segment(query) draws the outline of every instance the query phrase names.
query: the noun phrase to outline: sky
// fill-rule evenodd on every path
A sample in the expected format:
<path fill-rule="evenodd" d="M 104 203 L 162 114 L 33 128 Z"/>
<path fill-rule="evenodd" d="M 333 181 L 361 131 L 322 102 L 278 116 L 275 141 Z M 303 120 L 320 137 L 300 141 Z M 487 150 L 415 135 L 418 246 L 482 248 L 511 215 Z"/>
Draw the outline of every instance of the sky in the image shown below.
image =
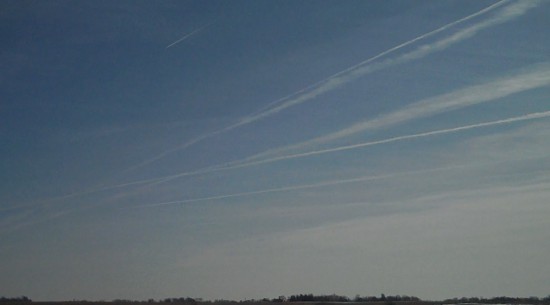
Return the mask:
<path fill-rule="evenodd" d="M 348 295 L 411 295 L 431 300 L 467 296 L 547 296 L 550 279 L 550 101 L 550 0 L 496 0 L 244 1 L 193 0 L 181 1 L 58 1 L 0 0 L 0 206 L 0 295 L 11 297 L 24 295 L 34 300 L 99 300 L 180 297 L 239 300 L 305 293 Z"/>

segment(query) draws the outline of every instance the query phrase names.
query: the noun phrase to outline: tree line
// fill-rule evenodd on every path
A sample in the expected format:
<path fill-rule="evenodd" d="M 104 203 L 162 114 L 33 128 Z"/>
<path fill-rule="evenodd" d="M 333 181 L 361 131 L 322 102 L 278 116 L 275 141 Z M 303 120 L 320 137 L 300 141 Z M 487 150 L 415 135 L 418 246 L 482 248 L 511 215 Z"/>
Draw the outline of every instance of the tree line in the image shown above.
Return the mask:
<path fill-rule="evenodd" d="M 25 296 L 20 296 L 22 297 L 16 297 L 10 298 L 4 297 L 0 297 L 0 302 L 20 303 L 22 303 L 32 302 L 32 300 Z"/>
<path fill-rule="evenodd" d="M 397 302 L 422 302 L 432 305 L 476 304 L 521 304 L 544 305 L 550 305 L 550 295 L 540 298 L 535 296 L 529 297 L 510 297 L 502 296 L 489 298 L 477 297 L 466 297 L 447 299 L 440 301 L 424 301 L 417 297 L 413 296 L 401 295 L 387 296 L 383 294 L 379 296 L 363 296 L 357 295 L 353 298 L 336 294 L 326 295 L 302 294 L 297 294 L 289 296 L 280 296 L 275 298 L 252 299 L 237 301 L 220 299 L 212 301 L 199 298 L 182 297 L 158 299 L 149 299 L 145 301 L 139 301 L 123 299 L 116 299 L 110 302 L 95 302 L 83 300 L 71 302 L 74 303 L 111 303 L 115 304 L 128 303 L 138 303 L 145 304 L 149 303 L 183 305 L 205 305 L 209 304 L 220 305 L 232 304 L 273 303 L 313 302 L 326 303 L 333 302 L 346 303 L 384 303 L 384 305 L 393 305 Z M 6 297 L 0 297 L 0 303 L 30 303 L 34 301 L 24 296 L 10 298 Z"/>
<path fill-rule="evenodd" d="M 352 299 L 348 297 L 334 294 L 330 295 L 297 294 L 299 295 L 293 295 L 287 298 L 286 301 L 291 302 L 381 302 L 385 301 L 389 302 L 410 301 L 420 301 L 420 298 L 414 296 L 400 295 L 390 296 L 386 296 L 382 293 L 380 297 L 372 296 L 363 296 L 357 295 Z"/>
<path fill-rule="evenodd" d="M 535 296 L 529 297 L 510 297 L 502 296 L 490 298 L 483 298 L 475 297 L 465 298 L 467 297 L 448 299 L 441 302 L 444 304 L 460 304 L 469 303 L 492 304 L 550 304 L 550 294 L 547 297 L 541 298 Z"/>

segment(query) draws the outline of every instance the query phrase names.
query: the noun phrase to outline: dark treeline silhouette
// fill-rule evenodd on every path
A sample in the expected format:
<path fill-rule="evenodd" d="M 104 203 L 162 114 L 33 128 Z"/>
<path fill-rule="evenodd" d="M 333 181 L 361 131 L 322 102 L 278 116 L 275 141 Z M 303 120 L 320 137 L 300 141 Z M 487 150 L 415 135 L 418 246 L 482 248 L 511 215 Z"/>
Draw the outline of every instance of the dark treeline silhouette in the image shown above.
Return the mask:
<path fill-rule="evenodd" d="M 22 303 L 32 302 L 32 300 L 25 296 L 21 296 L 21 297 L 10 298 L 4 297 L 0 297 L 0 302 L 20 303 Z"/>
<path fill-rule="evenodd" d="M 277 303 L 309 302 L 322 303 L 340 303 L 344 302 L 355 303 L 375 303 L 388 305 L 401 303 L 402 304 L 412 303 L 430 305 L 465 304 L 469 303 L 486 304 L 521 304 L 550 305 L 550 295 L 544 298 L 534 297 L 523 298 L 521 297 L 507 297 L 503 296 L 490 298 L 466 297 L 448 299 L 441 301 L 424 301 L 415 296 L 401 295 L 387 295 L 382 294 L 379 296 L 363 296 L 357 295 L 353 298 L 336 294 L 326 295 L 302 294 L 287 296 L 280 296 L 276 298 L 249 299 L 237 301 L 233 300 L 219 299 L 213 301 L 196 298 L 196 299 L 187 297 L 167 298 L 157 300 L 151 299 L 144 301 L 114 300 L 113 303 L 147 303 L 195 305 L 215 304 L 216 305 L 238 304 Z"/>
<path fill-rule="evenodd" d="M 424 301 L 417 297 L 413 296 L 401 295 L 387 296 L 382 293 L 379 297 L 373 296 L 363 296 L 357 295 L 353 298 L 334 294 L 330 295 L 298 294 L 289 296 L 280 296 L 276 298 L 251 299 L 238 301 L 219 299 L 212 301 L 199 298 L 182 297 L 158 299 L 149 299 L 145 301 L 140 301 L 121 299 L 116 299 L 110 302 L 100 301 L 100 302 L 81 300 L 66 301 L 61 303 L 78 305 L 84 303 L 88 305 L 99 304 L 160 304 L 183 305 L 232 305 L 236 304 L 251 305 L 265 303 L 295 303 L 300 302 L 323 303 L 373 303 L 373 305 L 443 305 L 466 304 L 521 304 L 544 305 L 550 305 L 550 295 L 542 298 L 536 297 L 510 297 L 502 296 L 489 298 L 477 297 L 465 297 L 448 299 L 441 301 Z M 0 296 L 0 303 L 10 304 L 33 303 L 44 305 L 59 304 L 61 302 L 34 302 L 29 298 L 25 296 L 10 298 Z"/>
<path fill-rule="evenodd" d="M 348 302 L 351 300 L 346 296 L 340 296 L 335 294 L 331 295 L 322 295 L 304 294 L 300 294 L 298 295 L 293 295 L 289 297 L 288 298 L 288 302 Z"/>
<path fill-rule="evenodd" d="M 372 296 L 364 296 L 357 295 L 352 299 L 346 296 L 342 296 L 334 294 L 330 295 L 299 294 L 290 296 L 287 300 L 289 302 L 389 302 L 412 301 L 421 301 L 418 297 L 402 295 L 390 296 L 385 296 L 383 293 L 380 297 Z"/>
<path fill-rule="evenodd" d="M 543 298 L 536 297 L 536 296 L 524 298 L 518 297 L 510 297 L 502 296 L 490 298 L 481 298 L 475 297 L 465 298 L 467 297 L 448 299 L 441 302 L 444 304 L 461 304 L 468 303 L 491 304 L 550 304 L 550 295 Z"/>
<path fill-rule="evenodd" d="M 405 295 L 386 296 L 382 293 L 380 297 L 372 296 L 368 296 L 362 297 L 358 295 L 352 300 L 355 302 L 414 302 L 421 301 L 421 299 L 415 296 L 411 296 Z"/>
<path fill-rule="evenodd" d="M 181 297 L 179 298 L 167 298 L 162 301 L 165 303 L 170 303 L 187 304 L 193 304 L 197 303 L 197 300 L 193 298 L 187 297 Z M 151 300 L 148 301 L 151 302 Z"/>

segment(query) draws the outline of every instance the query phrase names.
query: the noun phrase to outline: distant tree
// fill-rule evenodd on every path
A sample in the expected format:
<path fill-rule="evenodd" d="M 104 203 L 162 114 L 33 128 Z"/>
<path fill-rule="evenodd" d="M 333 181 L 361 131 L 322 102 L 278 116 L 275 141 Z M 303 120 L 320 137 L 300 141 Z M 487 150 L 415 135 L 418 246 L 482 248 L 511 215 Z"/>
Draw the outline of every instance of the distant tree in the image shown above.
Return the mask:
<path fill-rule="evenodd" d="M 281 302 L 286 302 L 287 300 L 287 298 L 283 295 L 282 295 L 277 298 L 272 299 L 271 301 L 274 302 L 278 303 Z"/>
<path fill-rule="evenodd" d="M 25 296 L 21 296 L 21 297 L 10 298 L 4 297 L 0 297 L 0 302 L 11 302 L 26 303 L 31 302 L 33 301 L 29 298 Z"/>

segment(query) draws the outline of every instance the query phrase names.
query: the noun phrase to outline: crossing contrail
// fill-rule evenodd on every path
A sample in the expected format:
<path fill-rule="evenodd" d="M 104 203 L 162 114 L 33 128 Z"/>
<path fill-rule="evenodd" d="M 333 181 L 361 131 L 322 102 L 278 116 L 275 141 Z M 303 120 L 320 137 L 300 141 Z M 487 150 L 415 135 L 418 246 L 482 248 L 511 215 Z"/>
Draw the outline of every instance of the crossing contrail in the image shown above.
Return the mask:
<path fill-rule="evenodd" d="M 504 77 L 481 84 L 464 88 L 416 102 L 395 111 L 354 124 L 344 129 L 302 142 L 268 150 L 247 158 L 247 160 L 263 159 L 278 154 L 287 154 L 291 151 L 302 150 L 310 147 L 356 134 L 360 132 L 370 131 L 388 127 L 418 119 L 443 113 L 482 103 L 492 102 L 514 94 L 550 85 L 550 62 L 546 62 L 511 76 Z"/>
<path fill-rule="evenodd" d="M 468 38 L 474 35 L 474 31 L 468 32 L 468 35 L 453 35 L 451 39 L 446 39 L 437 46 L 435 42 L 430 49 L 425 46 L 419 51 L 409 53 L 399 57 L 398 60 L 386 61 L 379 65 L 371 66 L 370 64 L 378 59 L 423 39 L 434 35 L 454 26 L 493 10 L 509 2 L 509 0 L 501 0 L 481 10 L 412 39 L 393 47 L 359 63 L 336 73 L 326 78 L 271 103 L 254 114 L 242 118 L 233 124 L 209 133 L 204 134 L 171 149 L 163 152 L 154 157 L 135 166 L 132 169 L 141 167 L 152 163 L 170 154 L 187 148 L 206 139 L 225 133 L 242 126 L 247 125 L 276 114 L 286 109 L 309 101 L 323 94 L 341 87 L 345 84 L 365 75 L 388 67 L 397 64 L 420 58 L 436 51 L 441 50 L 457 42 Z M 497 17 L 511 19 L 527 10 L 531 6 L 521 3 L 513 5 Z M 482 22 L 484 28 L 490 25 L 486 22 Z M 517 12 L 513 15 L 511 11 Z M 489 20 L 494 20 L 494 17 Z"/>
<path fill-rule="evenodd" d="M 227 170 L 246 167 L 286 160 L 336 152 L 401 141 L 464 131 L 479 128 L 537 119 L 546 118 L 550 117 L 550 111 L 545 111 L 494 121 L 474 124 L 452 128 L 390 138 L 382 140 L 366 142 L 350 145 L 298 154 L 290 155 L 258 161 L 241 164 L 234 166 L 218 168 L 217 170 Z M 244 192 L 180 200 L 149 204 L 137 206 L 137 208 L 144 207 L 155 207 L 178 204 L 192 203 L 204 201 L 218 200 L 271 193 L 290 191 L 330 186 L 391 178 L 401 176 L 445 170 L 461 166 L 453 166 L 440 168 L 385 175 L 371 176 L 366 176 L 355 178 L 334 180 L 311 184 L 298 185 Z"/>
<path fill-rule="evenodd" d="M 391 48 L 377 55 L 348 68 L 334 74 L 316 83 L 306 87 L 288 96 L 273 102 L 267 106 L 267 109 L 257 114 L 242 118 L 240 122 L 226 128 L 235 128 L 261 119 L 265 117 L 270 116 L 285 109 L 302 103 L 310 100 L 320 95 L 338 88 L 351 81 L 356 79 L 361 76 L 379 69 L 375 69 L 361 70 L 361 68 L 384 56 L 425 38 L 432 36 L 449 28 L 463 22 L 485 13 L 498 7 L 507 2 L 507 0 L 502 0 L 477 12 L 445 25 L 437 29 L 419 36 L 415 38 Z M 281 105 L 274 107 L 271 106 L 281 103 Z M 298 96 L 295 98 L 291 97 Z"/>
<path fill-rule="evenodd" d="M 324 187 L 345 184 L 379 180 L 424 173 L 440 171 L 464 167 L 462 166 L 449 166 L 447 167 L 443 167 L 432 169 L 419 170 L 392 174 L 369 176 L 364 176 L 355 178 L 334 180 L 311 184 L 306 184 L 275 188 L 247 192 L 243 192 L 213 196 L 188 199 L 156 203 L 135 206 L 131 208 L 148 208 L 179 204 L 192 203 L 204 201 L 218 200 L 255 195 L 259 195 L 263 194 L 281 192 Z"/>
<path fill-rule="evenodd" d="M 358 77 L 390 65 L 400 63 L 427 55 L 428 46 L 421 47 L 426 51 L 414 51 L 399 57 L 401 60 L 386 61 L 379 65 L 369 70 L 369 64 L 378 59 L 418 41 L 436 34 L 463 22 L 496 9 L 510 2 L 510 0 L 501 0 L 477 12 L 445 25 L 387 50 L 377 55 L 328 77 L 316 83 L 301 89 L 287 96 L 273 102 L 255 114 L 245 117 L 233 125 L 199 136 L 177 147 L 163 152 L 152 158 L 130 168 L 125 171 L 142 167 L 158 160 L 172 153 L 189 147 L 208 138 L 224 133 L 236 128 L 256 121 L 281 111 L 286 108 L 306 102 L 321 94 L 337 88 Z M 251 163 L 244 161 L 259 157 L 264 154 L 260 154 L 248 158 L 202 169 L 158 178 L 154 178 L 108 186 L 101 187 L 57 197 L 51 200 L 63 199 L 130 186 L 164 182 L 184 176 L 190 176 L 218 171 L 244 167 Z M 502 12 L 497 16 L 481 23 L 483 28 L 513 18 L 522 14 L 528 9 L 536 5 L 538 1 L 520 2 L 504 7 Z M 471 37 L 476 32 L 471 30 L 467 34 L 455 35 L 450 39 L 445 39 L 437 45 L 431 44 L 431 52 L 442 49 L 451 43 Z M 166 47 L 170 47 L 197 33 L 210 25 L 208 24 L 193 31 Z M 253 161 L 254 165 L 262 161 Z M 479 25 L 476 30 L 480 29 Z"/>
<path fill-rule="evenodd" d="M 289 146 L 270 150 L 242 159 L 200 169 L 162 177 L 141 180 L 109 186 L 103 186 L 54 198 L 47 201 L 67 199 L 73 197 L 132 186 L 159 184 L 183 177 L 241 168 L 304 156 L 319 154 L 348 149 L 357 145 L 309 152 L 270 157 L 277 153 L 306 147 L 310 145 L 325 142 L 363 131 L 386 127 L 424 117 L 494 100 L 528 90 L 550 85 L 550 63 L 543 63 L 514 75 L 500 78 L 483 84 L 472 86 L 423 100 L 384 115 L 359 123 L 355 124 L 348 128 L 317 138 Z M 448 130 L 443 130 L 416 136 L 410 135 L 377 141 L 359 144 L 359 147 L 398 141 L 415 137 L 441 133 L 453 132 Z M 498 121 L 471 126 L 460 127 L 455 131 L 479 127 L 508 123 L 516 121 L 533 119 L 539 117 L 527 115 L 523 117 L 514 118 L 502 122 Z"/>
<path fill-rule="evenodd" d="M 232 169 L 246 167 L 286 160 L 336 152 L 384 144 L 412 139 L 451 133 L 473 129 L 498 125 L 508 124 L 516 122 L 538 119 L 550 117 L 550 111 L 539 112 L 511 118 L 488 122 L 469 125 L 446 129 L 432 131 L 408 135 L 394 137 L 381 140 L 360 143 L 332 148 L 287 155 L 239 164 L 228 167 L 223 167 L 217 170 Z"/>
<path fill-rule="evenodd" d="M 547 62 L 536 66 L 533 70 L 506 78 L 502 78 L 492 82 L 471 87 L 438 97 L 424 101 L 423 109 L 407 109 L 376 120 L 358 123 L 337 132 L 312 140 L 312 142 L 326 142 L 354 134 L 366 130 L 372 126 L 390 123 L 405 119 L 411 119 L 439 112 L 458 107 L 503 97 L 512 94 L 550 84 L 550 66 Z M 473 35 L 482 29 L 504 22 L 523 13 L 536 5 L 536 2 L 519 2 L 503 9 L 501 14 L 457 32 L 449 37 L 428 45 L 421 46 L 416 50 L 401 56 L 396 59 L 390 59 L 381 64 L 391 64 L 412 58 L 419 58 L 438 49 L 446 48 L 450 45 Z M 444 102 L 450 98 L 451 102 Z M 413 107 L 419 106 L 414 103 Z"/>
<path fill-rule="evenodd" d="M 240 163 L 236 161 L 193 171 L 185 172 L 167 176 L 136 181 L 110 186 L 103 187 L 83 192 L 66 195 L 54 199 L 60 199 L 74 197 L 92 193 L 122 188 L 137 185 L 153 185 L 168 182 L 183 177 L 193 176 L 212 173 L 256 166 L 281 161 L 339 152 L 344 151 L 391 143 L 419 138 L 459 132 L 479 128 L 509 124 L 517 122 L 546 118 L 550 117 L 550 110 L 543 112 L 538 112 L 510 118 L 493 121 L 474 124 L 463 126 L 420 133 L 400 136 L 379 140 L 359 143 L 331 148 L 287 155 L 255 161 Z M 0 211 L 23 208 L 26 206 L 18 206 L 12 208 L 0 209 Z M 202 199 L 200 200 L 221 199 L 217 197 L 207 197 L 210 199 Z M 261 194 L 257 192 L 250 192 L 250 194 Z"/>
<path fill-rule="evenodd" d="M 165 49 L 167 49 L 189 38 L 211 25 L 211 23 L 194 30 L 191 32 L 185 35 L 179 39 L 168 45 Z"/>
<path fill-rule="evenodd" d="M 229 163 L 227 166 L 221 165 L 200 170 L 176 174 L 156 179 L 150 179 L 150 182 L 155 184 L 167 182 L 181 177 L 190 176 L 237 169 L 244 168 L 281 161 L 307 157 L 338 152 L 385 144 L 419 138 L 439 135 L 459 132 L 474 129 L 499 125 L 509 124 L 517 122 L 539 119 L 550 117 L 550 110 L 543 112 L 539 112 L 493 121 L 468 125 L 413 134 L 393 137 L 380 140 L 365 142 L 325 149 L 317 150 L 301 153 L 291 154 L 254 161 L 239 163 L 236 161 Z"/>

